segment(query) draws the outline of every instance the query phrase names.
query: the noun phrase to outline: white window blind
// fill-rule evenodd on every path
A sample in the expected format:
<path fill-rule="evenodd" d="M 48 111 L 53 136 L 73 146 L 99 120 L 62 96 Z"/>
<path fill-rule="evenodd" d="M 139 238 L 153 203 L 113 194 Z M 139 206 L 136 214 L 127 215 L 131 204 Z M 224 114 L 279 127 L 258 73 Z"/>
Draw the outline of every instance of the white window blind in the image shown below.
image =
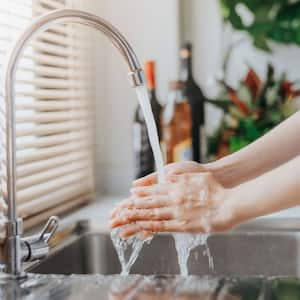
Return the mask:
<path fill-rule="evenodd" d="M 17 116 L 17 199 L 19 215 L 25 219 L 25 227 L 35 225 L 52 214 L 59 214 L 92 199 L 94 194 L 94 152 L 93 115 L 93 99 L 91 91 L 91 59 L 89 43 L 89 31 L 82 27 L 69 25 L 58 25 L 42 33 L 35 39 L 26 50 L 17 70 L 16 94 Z M 0 0 L 0 67 L 4 66 L 5 56 L 13 41 L 33 17 L 54 9 L 71 5 L 64 0 Z M 1 103 L 0 135 L 1 141 L 0 149 L 1 163 L 1 197 L 5 191 L 5 116 L 4 101 L 2 96 Z"/>

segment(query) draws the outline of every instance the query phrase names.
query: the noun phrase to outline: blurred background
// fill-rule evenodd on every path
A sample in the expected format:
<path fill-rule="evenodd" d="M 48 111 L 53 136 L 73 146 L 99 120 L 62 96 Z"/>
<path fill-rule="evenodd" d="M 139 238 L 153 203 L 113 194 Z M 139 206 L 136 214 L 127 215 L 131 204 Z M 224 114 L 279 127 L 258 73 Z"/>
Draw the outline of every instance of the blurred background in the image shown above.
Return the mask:
<path fill-rule="evenodd" d="M 223 124 L 224 105 L 221 110 L 207 102 L 205 106 L 205 125 L 207 135 L 216 137 L 208 142 L 208 155 L 212 159 L 236 150 L 258 137 L 295 110 L 297 92 L 291 96 L 290 92 L 279 91 L 286 81 L 295 83 L 291 89 L 298 91 L 300 73 L 297 62 L 300 58 L 299 39 L 299 0 L 292 4 L 288 1 L 261 3 L 261 1 L 239 1 L 197 0 L 183 1 L 168 0 L 162 1 L 98 1 L 98 12 L 121 29 L 131 42 L 142 62 L 150 59 L 156 61 L 156 85 L 157 97 L 161 104 L 166 105 L 168 98 L 168 81 L 179 79 L 181 74 L 180 47 L 187 41 L 193 45 L 193 76 L 207 99 L 228 101 L 225 105 L 232 104 L 228 88 L 234 89 L 238 99 L 247 105 L 246 114 L 240 114 L 239 106 L 231 108 L 231 113 L 226 114 L 227 123 Z M 97 59 L 98 63 L 97 84 L 99 98 L 97 136 L 97 184 L 104 193 L 125 194 L 134 175 L 133 135 L 132 124 L 137 103 L 134 93 L 129 89 L 117 55 L 106 43 L 102 44 L 98 40 L 97 45 L 101 54 Z M 255 116 L 263 109 L 264 104 L 254 103 L 254 98 L 259 98 L 259 94 L 269 105 L 264 116 Z M 241 136 L 234 142 L 233 138 L 230 145 L 227 135 Z M 273 77 L 268 79 L 268 64 Z M 283 105 L 287 96 L 291 101 Z M 215 133 L 223 127 L 224 132 Z M 222 81 L 227 83 L 226 89 Z M 222 138 L 226 140 L 222 145 Z"/>
<path fill-rule="evenodd" d="M 102 17 L 114 24 L 128 39 L 146 70 L 149 91 L 159 131 L 163 153 L 166 162 L 190 159 L 205 162 L 233 153 L 262 135 L 296 111 L 300 92 L 300 73 L 298 61 L 300 57 L 300 1 L 196 0 L 121 0 L 22 0 L 2 0 L 0 4 L 0 66 L 4 66 L 6 56 L 13 42 L 24 28 L 34 17 L 57 8 L 69 7 L 82 9 Z M 89 30 L 75 25 L 60 25 L 41 34 L 29 45 L 19 66 L 16 90 L 18 110 L 18 161 L 20 214 L 34 223 L 50 214 L 68 210 L 94 198 L 95 190 L 99 195 L 117 198 L 127 195 L 133 179 L 154 170 L 153 159 L 144 130 L 144 122 L 139 110 L 136 96 L 127 79 L 127 70 L 119 54 L 104 37 Z M 5 132 L 2 126 L 2 172 L 5 164 Z M 5 177 L 2 173 L 1 185 L 4 191 Z M 2 109 L 2 124 L 6 115 Z"/>

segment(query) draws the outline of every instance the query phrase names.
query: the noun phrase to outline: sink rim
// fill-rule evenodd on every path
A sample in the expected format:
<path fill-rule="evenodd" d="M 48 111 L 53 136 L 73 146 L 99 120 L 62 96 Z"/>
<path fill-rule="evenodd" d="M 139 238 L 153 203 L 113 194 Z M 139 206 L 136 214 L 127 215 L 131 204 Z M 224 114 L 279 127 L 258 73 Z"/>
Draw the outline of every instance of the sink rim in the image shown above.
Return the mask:
<path fill-rule="evenodd" d="M 216 233 L 212 234 L 208 237 L 208 241 L 215 237 L 230 236 L 234 237 L 243 236 L 251 237 L 252 236 L 262 236 L 266 235 L 271 236 L 277 235 L 299 237 L 300 235 L 300 219 L 296 218 L 281 218 L 279 219 L 264 218 L 258 219 L 246 223 L 228 232 Z M 103 230 L 95 225 L 94 220 L 84 219 L 85 220 L 79 220 L 68 226 L 60 229 L 50 246 L 50 251 L 46 260 L 85 237 L 101 234 L 109 236 L 109 230 Z M 37 261 L 39 262 L 25 264 L 25 270 L 29 272 L 39 265 L 43 263 L 43 261 Z M 171 234 L 169 233 L 158 234 L 164 236 L 168 236 Z"/>
<path fill-rule="evenodd" d="M 266 234 L 270 235 L 283 234 L 300 234 L 300 218 L 258 218 L 244 223 L 231 230 L 231 231 L 215 233 L 210 234 L 209 238 L 216 236 L 229 236 L 248 235 L 246 236 L 255 235 L 261 235 Z M 59 228 L 56 234 L 50 244 L 50 251 L 49 255 L 56 252 L 84 236 L 94 234 L 110 234 L 109 230 L 101 228 L 96 224 L 94 219 L 86 219 L 77 220 L 70 224 L 62 228 Z M 160 233 L 157 235 L 170 235 L 170 233 Z"/>
<path fill-rule="evenodd" d="M 250 244 L 255 245 L 252 243 L 262 241 L 265 245 L 264 241 L 271 241 L 270 245 L 274 244 L 274 240 L 282 238 L 283 242 L 293 243 L 298 241 L 297 245 L 299 245 L 300 237 L 300 232 L 296 226 L 290 227 L 282 220 L 269 220 L 263 223 L 261 219 L 255 221 L 228 232 L 212 234 L 208 239 L 208 244 L 212 243 L 219 243 L 218 239 L 225 240 L 225 245 L 232 242 L 236 241 L 243 244 L 248 242 L 248 238 Z M 26 271 L 36 273 L 36 269 L 45 262 L 50 259 L 50 262 L 52 256 L 60 255 L 60 252 L 66 250 L 70 247 L 77 246 L 76 244 L 80 245 L 90 245 L 91 240 L 93 241 L 99 235 L 101 235 L 101 242 L 104 246 L 110 238 L 109 232 L 107 231 L 100 230 L 94 227 L 89 220 L 84 220 L 75 223 L 72 228 L 64 229 L 66 230 L 58 235 L 57 243 L 53 245 L 48 258 L 44 261 L 29 265 L 26 269 Z M 171 234 L 168 233 L 164 234 L 160 234 L 157 236 L 164 236 L 169 238 Z M 271 224 L 278 225 L 273 227 L 268 226 Z M 293 225 L 298 225 L 298 223 L 293 223 Z M 229 238 L 227 242 L 227 237 Z"/>

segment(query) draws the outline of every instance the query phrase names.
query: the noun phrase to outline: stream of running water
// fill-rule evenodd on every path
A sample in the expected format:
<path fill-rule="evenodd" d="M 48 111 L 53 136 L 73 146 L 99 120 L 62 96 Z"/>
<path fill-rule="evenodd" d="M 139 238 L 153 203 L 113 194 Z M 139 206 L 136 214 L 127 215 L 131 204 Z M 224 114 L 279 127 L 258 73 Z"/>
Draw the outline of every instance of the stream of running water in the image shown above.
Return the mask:
<path fill-rule="evenodd" d="M 145 118 L 148 134 L 154 157 L 158 176 L 158 180 L 160 184 L 165 183 L 165 178 L 163 160 L 158 137 L 157 130 L 151 107 L 147 90 L 145 86 L 136 87 L 137 96 Z M 132 266 L 135 262 L 145 242 L 150 242 L 152 238 L 144 239 L 140 238 L 138 234 L 127 239 L 122 239 L 119 234 L 120 229 L 114 229 L 111 234 L 111 237 L 119 258 L 122 268 L 121 275 L 128 275 Z M 180 272 L 182 276 L 188 276 L 188 264 L 187 264 L 190 253 L 193 249 L 199 245 L 206 245 L 206 250 L 209 260 L 209 264 L 213 269 L 213 263 L 207 243 L 208 234 L 203 234 L 197 235 L 177 233 L 173 235 L 177 252 L 179 267 L 180 265 Z"/>

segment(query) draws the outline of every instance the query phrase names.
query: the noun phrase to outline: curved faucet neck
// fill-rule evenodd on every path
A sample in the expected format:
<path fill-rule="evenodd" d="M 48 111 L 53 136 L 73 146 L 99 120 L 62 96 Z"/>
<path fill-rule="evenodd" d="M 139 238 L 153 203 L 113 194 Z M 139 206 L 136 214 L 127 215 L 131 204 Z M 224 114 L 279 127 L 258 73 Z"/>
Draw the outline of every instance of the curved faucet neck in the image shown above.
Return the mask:
<path fill-rule="evenodd" d="M 17 217 L 16 202 L 16 181 L 17 177 L 16 172 L 16 119 L 15 96 L 14 87 L 16 71 L 19 61 L 25 48 L 33 37 L 40 32 L 46 30 L 53 24 L 72 23 L 82 24 L 96 29 L 104 34 L 120 52 L 129 68 L 129 76 L 133 87 L 139 86 L 144 84 L 144 75 L 138 60 L 133 50 L 128 42 L 122 34 L 111 24 L 98 16 L 78 10 L 70 9 L 59 9 L 36 18 L 24 31 L 16 42 L 8 58 L 5 70 L 4 83 L 4 94 L 6 105 L 6 140 L 7 154 L 6 158 L 7 162 L 7 193 L 8 215 L 8 239 L 12 239 L 11 248 L 17 249 L 8 249 L 9 255 L 8 269 L 10 273 L 17 275 L 21 272 L 19 262 L 22 256 L 17 253 L 20 252 L 20 222 Z"/>

